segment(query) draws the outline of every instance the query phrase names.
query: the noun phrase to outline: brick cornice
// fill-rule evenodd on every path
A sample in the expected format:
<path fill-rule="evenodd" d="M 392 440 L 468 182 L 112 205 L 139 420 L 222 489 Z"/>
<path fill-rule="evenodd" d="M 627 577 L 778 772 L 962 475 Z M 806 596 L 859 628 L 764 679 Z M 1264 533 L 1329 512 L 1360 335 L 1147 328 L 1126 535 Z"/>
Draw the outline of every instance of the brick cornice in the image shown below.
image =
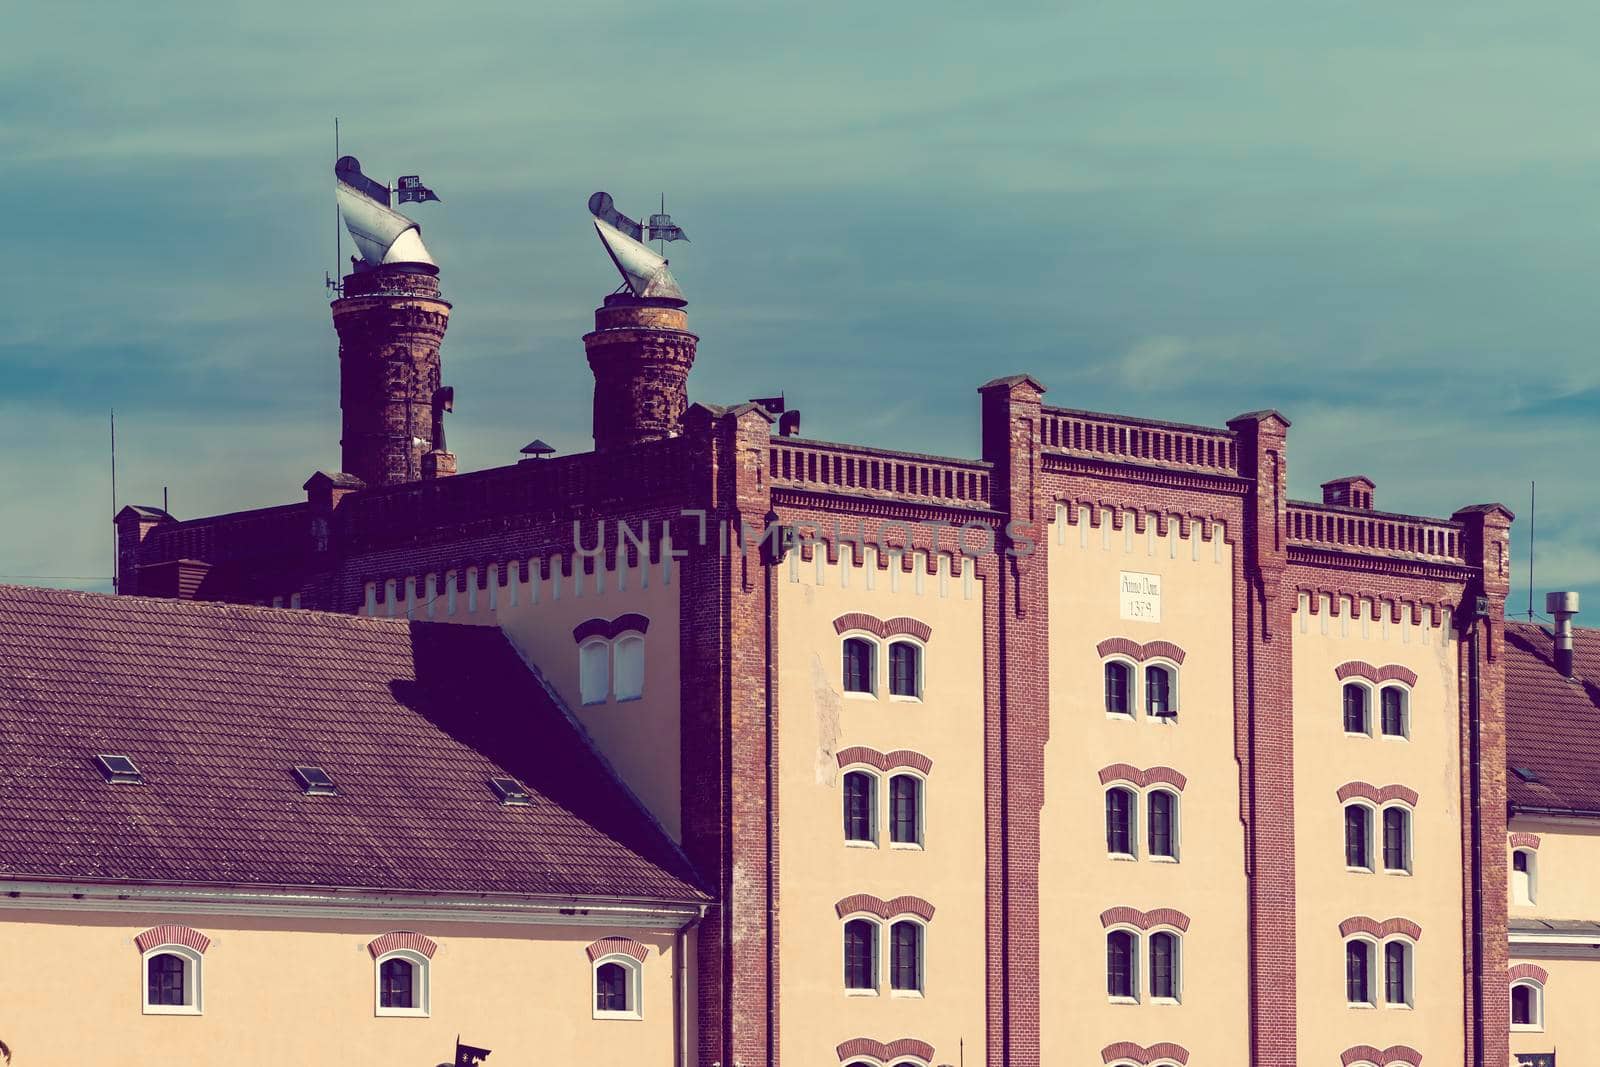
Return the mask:
<path fill-rule="evenodd" d="M 1102 659 L 1115 655 L 1125 656 L 1139 662 L 1152 658 L 1164 658 L 1182 665 L 1186 655 L 1183 649 L 1171 641 L 1157 640 L 1141 643 L 1125 637 L 1112 637 L 1099 642 L 1096 647 L 1097 653 Z"/>
<path fill-rule="evenodd" d="M 1473 568 L 1446 562 L 1418 560 L 1389 556 L 1364 555 L 1290 545 L 1285 556 L 1290 564 L 1310 567 L 1320 571 L 1345 570 L 1405 579 L 1451 582 L 1465 584 L 1475 576 Z"/>
<path fill-rule="evenodd" d="M 1138 464 L 1095 459 L 1044 450 L 1042 456 L 1044 470 L 1051 474 L 1084 475 L 1095 478 L 1135 483 L 1142 487 L 1153 486 L 1194 490 L 1238 496 L 1246 495 L 1250 487 L 1248 480 L 1228 475 L 1176 470 Z"/>
<path fill-rule="evenodd" d="M 897 750 L 886 753 L 864 746 L 852 746 L 838 751 L 836 758 L 840 768 L 855 764 L 866 765 L 885 772 L 900 768 L 910 768 L 926 774 L 931 772 L 932 760 L 923 754 L 909 750 Z"/>
<path fill-rule="evenodd" d="M 1542 986 L 1548 982 L 1548 970 L 1535 964 L 1525 962 L 1513 965 L 1508 969 L 1507 976 L 1510 983 L 1528 980 L 1536 982 Z"/>
<path fill-rule="evenodd" d="M 841 918 L 851 915 L 865 913 L 887 920 L 908 915 L 930 922 L 936 910 L 932 904 L 916 896 L 902 895 L 887 901 L 870 894 L 858 893 L 841 899 L 835 905 L 837 915 Z"/>
<path fill-rule="evenodd" d="M 1540 835 L 1524 832 L 1517 832 L 1509 835 L 1509 845 L 1514 848 L 1526 848 L 1534 850 L 1539 849 L 1541 840 Z"/>
<path fill-rule="evenodd" d="M 1418 804 L 1419 794 L 1414 790 L 1402 785 L 1392 784 L 1379 787 L 1363 782 L 1349 782 L 1339 787 L 1337 794 L 1338 800 L 1343 803 L 1353 799 L 1364 799 L 1378 806 L 1398 800 L 1413 808 Z"/>
<path fill-rule="evenodd" d="M 586 954 L 591 962 L 608 955 L 626 955 L 641 963 L 645 961 L 649 951 L 649 947 L 632 938 L 613 936 L 599 939 L 586 946 Z"/>
<path fill-rule="evenodd" d="M 1170 1060 L 1182 1065 L 1188 1064 L 1189 1051 L 1182 1046 L 1171 1042 L 1160 1042 L 1147 1047 L 1131 1041 L 1119 1041 L 1104 1047 L 1101 1051 L 1103 1064 L 1126 1061 L 1141 1065 L 1145 1065 L 1162 1060 Z"/>
<path fill-rule="evenodd" d="M 1099 781 L 1104 785 L 1117 781 L 1127 782 L 1142 788 L 1157 784 L 1164 784 L 1172 786 L 1180 792 L 1185 788 L 1187 781 L 1186 776 L 1170 767 L 1159 766 L 1141 770 L 1129 764 L 1119 763 L 1102 768 L 1098 773 Z"/>
<path fill-rule="evenodd" d="M 1160 908 L 1144 911 L 1127 906 L 1118 906 L 1106 910 L 1099 914 L 1103 929 L 1118 925 L 1129 925 L 1141 930 L 1148 930 L 1153 927 L 1168 926 L 1175 928 L 1181 932 L 1187 932 L 1191 919 L 1185 914 L 1173 908 Z"/>
<path fill-rule="evenodd" d="M 141 953 L 161 945 L 172 944 L 186 946 L 201 954 L 205 953 L 211 941 L 208 936 L 187 926 L 172 924 L 163 924 L 146 930 L 136 936 L 133 941 Z"/>
<path fill-rule="evenodd" d="M 887 1063 L 895 1059 L 909 1056 L 931 1063 L 935 1053 L 934 1046 L 927 1042 L 909 1037 L 905 1037 L 888 1042 L 882 1042 L 871 1038 L 860 1037 L 847 1040 L 838 1045 L 836 1051 L 840 1062 L 859 1056 L 867 1056 Z"/>
<path fill-rule="evenodd" d="M 573 639 L 579 643 L 596 636 L 612 639 L 627 631 L 648 632 L 649 618 L 639 613 L 627 613 L 610 620 L 599 618 L 591 618 L 579 623 L 573 630 Z"/>
<path fill-rule="evenodd" d="M 895 636 L 911 636 L 925 643 L 931 639 L 931 626 L 919 620 L 902 616 L 884 620 L 870 614 L 861 612 L 851 612 L 837 617 L 833 622 L 836 633 L 842 634 L 852 630 L 864 631 L 884 639 Z"/>
<path fill-rule="evenodd" d="M 1392 664 L 1377 666 L 1361 661 L 1346 661 L 1335 668 L 1336 677 L 1342 681 L 1352 678 L 1360 678 L 1376 684 L 1392 681 L 1399 681 L 1410 687 L 1415 687 L 1418 677 L 1416 672 L 1402 665 Z"/>
<path fill-rule="evenodd" d="M 367 946 L 372 958 L 376 959 L 387 953 L 402 949 L 418 952 L 430 960 L 437 950 L 436 942 L 422 934 L 412 931 L 391 931 L 372 940 Z"/>
<path fill-rule="evenodd" d="M 1359 1045 L 1346 1049 L 1341 1055 L 1341 1062 L 1345 1067 L 1365 1061 L 1383 1067 L 1399 1062 L 1408 1064 L 1412 1067 L 1419 1067 L 1422 1061 L 1422 1054 L 1409 1046 L 1397 1045 L 1382 1049 L 1369 1045 Z"/>
<path fill-rule="evenodd" d="M 1398 917 L 1392 917 L 1381 922 L 1366 916 L 1352 916 L 1342 921 L 1339 926 L 1341 936 L 1346 938 L 1357 935 L 1365 935 L 1379 940 L 1399 934 L 1404 935 L 1415 941 L 1419 941 L 1423 933 L 1420 925 L 1411 920 Z"/>

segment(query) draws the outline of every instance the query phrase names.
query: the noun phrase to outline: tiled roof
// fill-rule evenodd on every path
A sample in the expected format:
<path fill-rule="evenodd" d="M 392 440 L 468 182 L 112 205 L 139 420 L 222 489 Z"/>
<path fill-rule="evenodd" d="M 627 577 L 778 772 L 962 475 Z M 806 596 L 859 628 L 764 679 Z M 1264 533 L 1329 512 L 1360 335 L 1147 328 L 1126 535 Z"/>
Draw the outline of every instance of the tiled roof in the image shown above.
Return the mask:
<path fill-rule="evenodd" d="M 1507 622 L 1505 675 L 1508 761 L 1508 798 L 1513 809 L 1544 809 L 1600 815 L 1600 630 L 1575 627 L 1574 678 L 1566 679 L 1554 668 L 1551 629 L 1531 623 Z M 1526 780 L 1520 772 L 1531 772 L 1534 780 Z"/>
<path fill-rule="evenodd" d="M 704 899 L 686 859 L 598 756 L 561 705 L 496 628 L 0 586 L 0 878 L 261 886 L 341 887 L 441 893 L 498 893 L 687 901 Z M 143 773 L 143 785 L 107 784 L 93 760 L 102 753 L 128 755 Z M 296 764 L 320 765 L 335 780 L 338 796 L 306 796 L 291 771 Z M 514 775 L 529 787 L 531 805 L 502 807 L 488 781 L 496 775 Z"/>

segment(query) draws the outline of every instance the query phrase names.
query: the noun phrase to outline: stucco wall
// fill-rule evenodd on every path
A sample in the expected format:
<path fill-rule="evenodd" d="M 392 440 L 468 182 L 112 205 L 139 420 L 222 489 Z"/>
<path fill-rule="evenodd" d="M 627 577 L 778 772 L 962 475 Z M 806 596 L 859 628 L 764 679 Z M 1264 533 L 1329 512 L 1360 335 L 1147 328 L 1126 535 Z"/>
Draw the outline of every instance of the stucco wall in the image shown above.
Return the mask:
<path fill-rule="evenodd" d="M 1577 958 L 1555 958 L 1545 955 L 1520 954 L 1513 948 L 1510 960 L 1512 967 L 1525 963 L 1533 964 L 1549 973 L 1544 988 L 1544 1020 L 1542 1030 L 1532 1031 L 1513 1029 L 1509 1039 L 1515 1065 L 1515 1053 L 1557 1053 L 1557 1063 L 1590 1064 L 1600 1046 L 1600 1012 L 1595 1011 L 1595 1003 L 1600 997 L 1600 951 Z"/>
<path fill-rule="evenodd" d="M 821 550 L 811 563 L 792 552 L 778 578 L 779 887 L 782 921 L 781 1047 L 783 1063 L 838 1064 L 836 1046 L 855 1037 L 887 1042 L 908 1036 L 933 1044 L 939 1064 L 965 1062 L 981 1062 L 985 1031 L 984 740 L 982 589 L 975 578 L 935 574 L 876 569 L 870 551 L 866 567 L 828 564 Z M 842 921 L 834 910 L 837 901 L 862 892 L 887 900 L 909 893 L 936 907 L 926 935 L 925 997 L 892 996 L 886 981 L 877 997 L 849 996 L 843 986 Z M 925 794 L 925 850 L 892 849 L 888 844 L 886 799 L 880 791 L 880 846 L 869 849 L 845 845 L 842 824 L 842 776 L 836 753 L 853 745 L 884 751 L 913 750 L 933 760 Z M 877 700 L 842 694 L 841 641 L 833 620 L 850 612 L 915 619 L 930 626 L 921 702 L 888 699 L 886 681 Z"/>
<path fill-rule="evenodd" d="M 1560 920 L 1600 920 L 1600 822 L 1590 826 L 1544 822 L 1523 817 L 1513 819 L 1507 826 L 1511 834 L 1535 834 L 1539 842 L 1536 850 L 1536 899 L 1532 905 L 1522 905 L 1512 900 L 1509 911 L 1512 921 L 1532 917 Z M 1509 834 L 1505 860 L 1510 871 L 1512 845 Z"/>
<path fill-rule="evenodd" d="M 387 925 L 365 921 L 8 911 L 0 919 L 0 1036 L 11 1047 L 17 1067 L 74 1067 L 94 1063 L 226 1064 L 237 1067 L 322 1063 L 431 1065 L 450 1061 L 456 1039 L 492 1049 L 494 1063 L 671 1063 L 673 1052 L 672 935 L 589 928 L 457 923 Z M 183 922 L 212 938 L 203 958 L 203 1015 L 143 1015 L 141 956 L 133 938 L 151 926 Z M 375 1016 L 375 965 L 367 947 L 372 939 L 395 928 L 418 929 L 439 944 L 431 965 L 431 1015 L 425 1018 Z M 594 1020 L 587 945 L 607 934 L 630 936 L 650 947 L 643 969 L 643 1019 Z"/>
<path fill-rule="evenodd" d="M 1347 600 L 1335 617 L 1325 597 L 1314 615 L 1304 597 L 1292 621 L 1295 734 L 1299 1045 L 1302 1063 L 1338 1062 L 1339 1053 L 1353 1045 L 1408 1046 L 1422 1052 L 1429 1062 L 1458 1062 L 1463 1044 L 1462 836 L 1458 649 L 1448 624 L 1432 628 L 1403 615 L 1400 624 L 1355 613 Z M 1409 919 L 1422 927 L 1415 954 L 1412 1008 L 1360 1009 L 1346 1005 L 1344 944 L 1339 923 L 1353 916 Z M 1350 782 L 1404 786 L 1417 791 L 1410 876 L 1381 871 L 1381 827 L 1377 834 L 1376 873 L 1354 873 L 1346 870 L 1340 787 Z M 1335 669 L 1353 660 L 1380 668 L 1393 664 L 1414 671 L 1418 679 L 1410 694 L 1410 740 L 1381 737 L 1377 698 L 1371 701 L 1373 737 L 1346 736 L 1342 716 L 1342 686 Z M 1375 976 L 1382 994 L 1381 957 Z"/>
<path fill-rule="evenodd" d="M 1089 526 L 1086 508 L 1074 524 L 1059 516 L 1050 529 L 1050 739 L 1046 749 L 1041 854 L 1041 1061 L 1052 1064 L 1099 1063 L 1103 1047 L 1126 1040 L 1145 1046 L 1171 1041 L 1189 1050 L 1191 1064 L 1248 1061 L 1246 898 L 1239 802 L 1239 769 L 1234 755 L 1233 550 L 1221 533 L 1206 541 L 1197 522 L 1184 539 L 1173 521 L 1166 537 L 1134 529 L 1131 515 L 1122 529 Z M 1099 915 L 1118 906 L 1177 909 L 1191 920 L 1182 948 L 1182 1003 L 1152 1003 L 1146 971 L 1140 1004 L 1111 1004 L 1107 997 L 1105 932 Z M 1144 827 L 1138 827 L 1140 860 L 1113 860 L 1107 853 L 1101 769 L 1120 762 L 1141 769 L 1170 766 L 1188 779 L 1181 795 L 1179 861 L 1171 864 L 1146 857 Z M 1106 716 L 1099 642 L 1119 636 L 1136 642 L 1169 641 L 1185 651 L 1178 673 L 1178 720 L 1166 725 L 1145 716 L 1141 705 L 1132 721 Z M 1122 618 L 1122 572 L 1157 575 L 1162 589 L 1160 622 Z"/>
<path fill-rule="evenodd" d="M 1512 1030 L 1511 1045 L 1512 1052 L 1557 1052 L 1558 1062 L 1585 1062 L 1600 1046 L 1600 1013 L 1594 1009 L 1600 993 L 1600 935 L 1584 943 L 1562 947 L 1519 945 L 1516 933 L 1512 935 L 1511 964 L 1530 963 L 1547 971 L 1542 1032 Z M 1595 921 L 1600 918 L 1600 826 L 1517 818 L 1508 825 L 1507 870 L 1513 845 L 1529 834 L 1536 836 L 1536 899 L 1532 905 L 1518 904 L 1513 897 L 1510 909 L 1511 924 L 1531 919 Z"/>

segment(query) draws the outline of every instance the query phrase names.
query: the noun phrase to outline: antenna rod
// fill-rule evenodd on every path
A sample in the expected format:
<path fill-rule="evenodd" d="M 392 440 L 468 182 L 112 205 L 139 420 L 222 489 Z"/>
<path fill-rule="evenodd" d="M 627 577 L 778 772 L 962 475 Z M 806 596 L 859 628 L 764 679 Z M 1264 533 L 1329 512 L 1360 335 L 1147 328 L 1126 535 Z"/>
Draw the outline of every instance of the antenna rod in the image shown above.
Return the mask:
<path fill-rule="evenodd" d="M 1530 481 L 1529 547 L 1529 559 L 1528 617 L 1531 622 L 1534 617 L 1534 544 L 1535 522 L 1536 481 Z"/>
<path fill-rule="evenodd" d="M 116 487 L 116 452 L 115 415 L 113 406 L 110 410 L 110 439 L 111 479 L 111 503 L 113 515 L 113 538 L 114 542 L 113 561 L 113 593 L 118 592 L 120 583 L 119 563 L 120 545 L 115 523 L 117 494 Z"/>
<path fill-rule="evenodd" d="M 335 286 L 339 285 L 342 277 L 342 221 L 336 197 L 335 210 L 336 256 L 334 267 L 333 282 Z M 340 145 L 339 132 L 339 119 L 336 115 L 334 119 L 335 137 L 335 167 L 339 158 Z"/>

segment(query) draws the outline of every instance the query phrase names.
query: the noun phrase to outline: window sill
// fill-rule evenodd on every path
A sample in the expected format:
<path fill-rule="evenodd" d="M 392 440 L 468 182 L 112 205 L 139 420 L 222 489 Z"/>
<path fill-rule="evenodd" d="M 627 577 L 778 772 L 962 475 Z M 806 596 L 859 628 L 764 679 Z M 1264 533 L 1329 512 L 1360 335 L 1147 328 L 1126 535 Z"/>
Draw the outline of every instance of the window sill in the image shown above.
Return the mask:
<path fill-rule="evenodd" d="M 1517 1024 L 1513 1023 L 1510 1027 L 1511 1033 L 1545 1033 L 1543 1024 Z"/>
<path fill-rule="evenodd" d="M 888 698 L 891 702 L 912 703 L 923 703 L 923 698 L 919 695 L 895 694 L 891 693 Z"/>
<path fill-rule="evenodd" d="M 1138 858 L 1136 855 L 1125 853 L 1108 853 L 1108 858 L 1114 861 L 1123 862 L 1136 862 Z"/>
<path fill-rule="evenodd" d="M 1395 869 L 1386 868 L 1382 871 L 1387 876 L 1412 877 L 1412 871 L 1407 869 Z"/>
<path fill-rule="evenodd" d="M 199 1008 L 188 1005 L 152 1005 L 146 1004 L 143 1008 L 143 1015 L 199 1016 L 203 1013 Z"/>
<path fill-rule="evenodd" d="M 866 691 L 844 691 L 843 695 L 846 699 L 868 701 L 877 701 L 878 699 L 876 692 Z"/>
<path fill-rule="evenodd" d="M 1171 856 L 1165 855 L 1153 854 L 1148 857 L 1151 862 L 1170 864 L 1176 864 L 1180 861 L 1177 856 Z"/>
<path fill-rule="evenodd" d="M 879 997 L 879 991 L 875 989 L 858 989 L 846 988 L 845 995 L 849 997 Z"/>
<path fill-rule="evenodd" d="M 1384 1005 L 1385 1010 L 1402 1011 L 1414 1011 L 1414 1005 L 1404 1003 L 1398 1004 L 1386 1003 Z"/>
<path fill-rule="evenodd" d="M 878 844 L 874 841 L 854 840 L 847 839 L 845 842 L 846 847 L 866 849 L 875 849 L 879 848 Z"/>
<path fill-rule="evenodd" d="M 627 696 L 618 696 L 614 698 L 614 702 L 619 703 L 624 703 L 637 702 L 643 699 L 643 694 Z"/>
<path fill-rule="evenodd" d="M 1151 997 L 1151 1003 L 1157 1005 L 1179 1005 L 1182 1003 L 1180 998 L 1174 997 Z"/>
<path fill-rule="evenodd" d="M 1409 734 L 1393 734 L 1385 733 L 1381 735 L 1381 740 L 1396 742 L 1406 742 L 1410 740 Z"/>
<path fill-rule="evenodd" d="M 1108 1003 L 1115 1005 L 1139 1005 L 1139 1000 L 1135 997 L 1128 997 L 1108 996 Z"/>
<path fill-rule="evenodd" d="M 375 1010 L 375 1017 L 386 1018 L 429 1018 L 429 1012 L 425 1009 L 379 1008 Z"/>
<path fill-rule="evenodd" d="M 1370 1002 L 1352 1003 L 1347 1001 L 1347 1008 L 1354 1010 L 1368 1011 L 1376 1009 L 1377 1005 Z"/>
<path fill-rule="evenodd" d="M 642 1012 L 631 1012 L 601 1011 L 595 1010 L 592 1015 L 593 1019 L 600 1021 L 642 1021 Z"/>
<path fill-rule="evenodd" d="M 609 698 L 599 698 L 597 699 L 583 700 L 580 705 L 582 707 L 588 707 L 603 706 L 609 702 Z"/>
<path fill-rule="evenodd" d="M 924 999 L 924 992 L 920 990 L 892 990 L 891 997 L 896 998 L 919 999 Z"/>
<path fill-rule="evenodd" d="M 915 842 L 891 842 L 890 847 L 891 850 L 907 851 L 914 851 L 916 852 L 925 851 L 925 845 Z"/>
<path fill-rule="evenodd" d="M 1364 874 L 1370 874 L 1375 873 L 1371 867 L 1347 865 L 1345 869 L 1347 873 Z"/>
<path fill-rule="evenodd" d="M 1354 731 L 1346 730 L 1342 732 L 1346 738 L 1371 740 L 1372 736 L 1369 732 L 1363 731 Z"/>
<path fill-rule="evenodd" d="M 1118 712 L 1106 711 L 1105 716 L 1108 721 L 1133 721 L 1135 717 L 1131 712 Z"/>
<path fill-rule="evenodd" d="M 1158 715 L 1154 713 L 1147 712 L 1145 716 L 1146 721 L 1152 722 L 1164 726 L 1176 726 L 1179 719 L 1178 714 Z"/>

